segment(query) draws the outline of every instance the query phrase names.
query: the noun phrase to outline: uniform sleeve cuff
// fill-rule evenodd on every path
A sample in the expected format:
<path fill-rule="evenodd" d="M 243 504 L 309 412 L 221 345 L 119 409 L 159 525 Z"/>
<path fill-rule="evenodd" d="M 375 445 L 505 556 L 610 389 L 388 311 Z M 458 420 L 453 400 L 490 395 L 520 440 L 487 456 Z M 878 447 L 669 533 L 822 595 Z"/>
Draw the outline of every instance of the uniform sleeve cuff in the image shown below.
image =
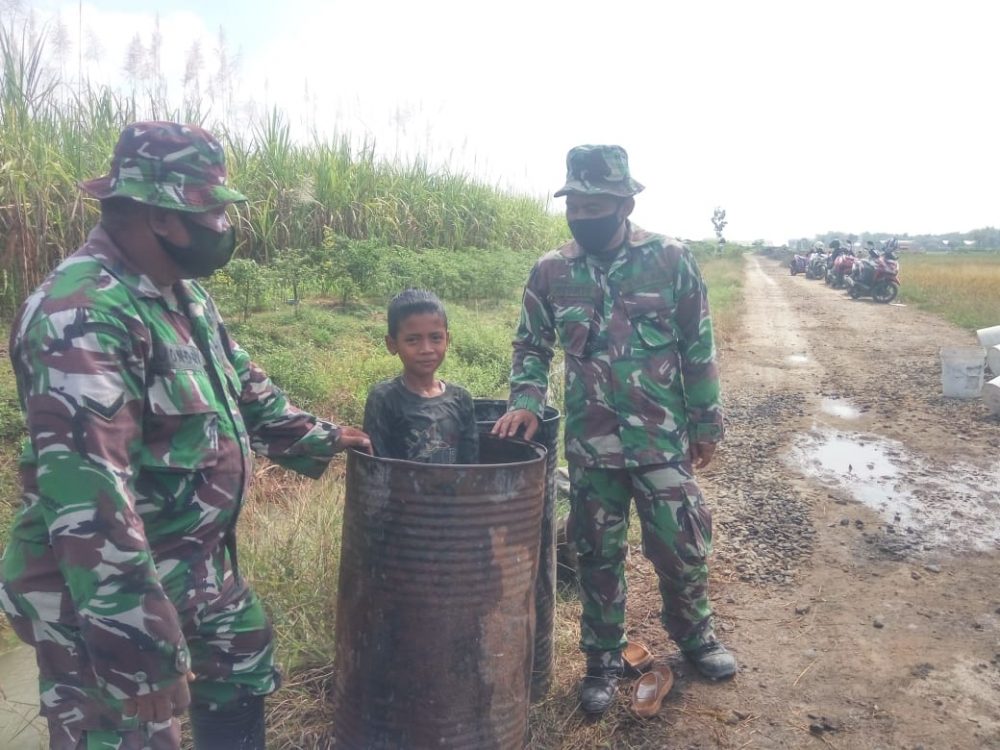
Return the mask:
<path fill-rule="evenodd" d="M 509 407 L 510 411 L 521 409 L 529 410 L 537 416 L 541 416 L 542 412 L 542 405 L 539 399 L 531 396 L 522 394 L 517 396 L 511 400 Z"/>
<path fill-rule="evenodd" d="M 694 442 L 703 443 L 720 443 L 724 436 L 724 429 L 722 424 L 714 423 L 696 423 L 691 426 L 689 432 L 690 439 Z"/>

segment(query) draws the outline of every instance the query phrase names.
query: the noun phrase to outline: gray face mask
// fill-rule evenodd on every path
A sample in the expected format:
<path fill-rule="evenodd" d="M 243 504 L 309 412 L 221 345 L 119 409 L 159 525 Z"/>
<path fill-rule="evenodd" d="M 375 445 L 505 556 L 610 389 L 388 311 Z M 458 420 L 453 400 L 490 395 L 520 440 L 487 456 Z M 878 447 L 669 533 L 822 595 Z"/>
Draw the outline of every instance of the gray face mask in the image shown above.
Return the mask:
<path fill-rule="evenodd" d="M 219 232 L 196 223 L 184 214 L 179 215 L 191 238 L 191 244 L 187 246 L 179 246 L 164 238 L 157 235 L 161 248 L 183 272 L 185 278 L 207 277 L 227 264 L 235 251 L 236 241 L 235 228 L 231 226 L 225 231 Z"/>

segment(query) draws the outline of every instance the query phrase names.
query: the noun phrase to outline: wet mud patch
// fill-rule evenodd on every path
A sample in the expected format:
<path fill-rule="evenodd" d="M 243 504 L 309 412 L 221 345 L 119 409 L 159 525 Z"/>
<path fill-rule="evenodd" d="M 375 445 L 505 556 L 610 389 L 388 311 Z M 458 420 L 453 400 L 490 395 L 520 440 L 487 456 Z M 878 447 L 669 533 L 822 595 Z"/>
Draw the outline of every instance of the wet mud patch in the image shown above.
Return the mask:
<path fill-rule="evenodd" d="M 823 397 L 820 404 L 820 409 L 824 414 L 845 420 L 856 420 L 862 415 L 861 409 L 855 406 L 849 401 L 845 399 L 830 397 Z"/>
<path fill-rule="evenodd" d="M 1000 466 L 984 469 L 960 462 L 946 464 L 910 451 L 900 442 L 879 436 L 826 428 L 817 428 L 795 438 L 786 464 L 828 488 L 839 491 L 879 513 L 883 521 L 876 532 L 865 537 L 883 553 L 896 557 L 936 550 L 970 552 L 1000 549 Z"/>
<path fill-rule="evenodd" d="M 719 541 L 713 554 L 713 569 L 746 582 L 792 583 L 801 564 L 811 555 L 815 534 L 810 515 L 811 498 L 801 496 L 780 457 L 787 435 L 782 426 L 804 416 L 807 405 L 802 397 L 794 394 L 772 394 L 736 395 L 727 400 L 727 435 L 723 444 L 724 460 L 706 475 L 706 485 Z"/>

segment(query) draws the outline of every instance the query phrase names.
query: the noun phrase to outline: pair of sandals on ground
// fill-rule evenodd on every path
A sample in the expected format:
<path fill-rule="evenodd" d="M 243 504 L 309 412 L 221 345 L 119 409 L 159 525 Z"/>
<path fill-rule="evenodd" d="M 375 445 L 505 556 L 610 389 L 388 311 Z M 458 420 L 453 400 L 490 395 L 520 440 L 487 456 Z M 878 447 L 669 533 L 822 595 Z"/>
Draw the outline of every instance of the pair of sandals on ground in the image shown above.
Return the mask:
<path fill-rule="evenodd" d="M 673 672 L 667 664 L 656 664 L 652 653 L 644 644 L 629 641 L 620 654 L 624 676 L 637 677 L 631 694 L 631 711 L 640 718 L 650 718 L 658 714 L 664 700 L 674 685 Z M 618 675 L 612 672 L 599 670 L 600 674 L 591 674 L 589 669 L 581 690 L 581 706 L 586 713 L 598 714 L 607 709 L 617 692 Z M 707 645 L 694 661 L 700 672 L 713 680 L 732 676 L 731 658 L 724 648 L 718 648 L 714 642 Z"/>

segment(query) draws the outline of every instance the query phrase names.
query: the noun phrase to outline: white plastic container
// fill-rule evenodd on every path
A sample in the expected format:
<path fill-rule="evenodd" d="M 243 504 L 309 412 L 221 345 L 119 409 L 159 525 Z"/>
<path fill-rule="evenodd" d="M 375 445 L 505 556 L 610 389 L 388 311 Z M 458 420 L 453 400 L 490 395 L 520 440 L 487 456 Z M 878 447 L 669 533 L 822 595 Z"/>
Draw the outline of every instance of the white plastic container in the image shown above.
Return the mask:
<path fill-rule="evenodd" d="M 990 327 L 977 330 L 976 334 L 979 341 L 980 345 L 988 350 L 992 347 L 1000 344 L 1000 325 Z"/>
<path fill-rule="evenodd" d="M 950 398 L 969 399 L 979 397 L 983 386 L 986 356 L 983 347 L 942 347 L 940 352 L 942 371 L 942 391 L 944 396 Z"/>
<path fill-rule="evenodd" d="M 991 346 L 986 349 L 987 360 L 990 370 L 994 376 L 1000 376 L 1000 345 L 994 345 L 996 346 Z"/>
<path fill-rule="evenodd" d="M 983 401 L 994 415 L 1000 415 L 1000 377 L 997 377 L 983 385 L 982 394 Z"/>

